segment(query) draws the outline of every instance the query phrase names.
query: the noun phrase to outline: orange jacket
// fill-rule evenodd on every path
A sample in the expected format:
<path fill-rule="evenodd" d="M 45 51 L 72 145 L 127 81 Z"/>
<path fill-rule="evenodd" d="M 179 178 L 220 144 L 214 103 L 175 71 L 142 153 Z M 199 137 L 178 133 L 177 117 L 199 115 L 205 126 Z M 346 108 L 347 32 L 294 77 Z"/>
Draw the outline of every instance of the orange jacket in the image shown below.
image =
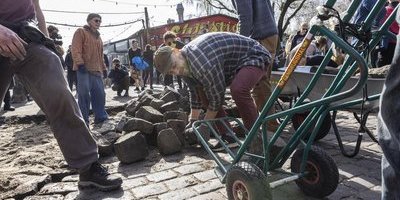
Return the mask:
<path fill-rule="evenodd" d="M 72 42 L 72 47 L 71 49 L 73 61 L 73 70 L 78 70 L 78 65 L 84 65 L 88 71 L 96 71 L 101 72 L 107 69 L 104 62 L 103 51 L 103 43 L 98 33 L 93 32 L 88 29 L 88 25 L 82 28 L 78 28 L 74 34 Z"/>

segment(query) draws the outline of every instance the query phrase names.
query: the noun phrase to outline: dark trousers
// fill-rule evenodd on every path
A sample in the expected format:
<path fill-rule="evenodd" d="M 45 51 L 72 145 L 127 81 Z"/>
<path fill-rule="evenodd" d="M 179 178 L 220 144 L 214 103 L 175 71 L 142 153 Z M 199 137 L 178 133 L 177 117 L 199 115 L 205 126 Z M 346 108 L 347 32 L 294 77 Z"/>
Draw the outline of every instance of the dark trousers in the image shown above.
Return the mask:
<path fill-rule="evenodd" d="M 306 65 L 313 66 L 320 65 L 322 62 L 324 58 L 324 56 L 318 55 L 316 56 L 311 56 L 307 57 L 306 61 Z M 333 62 L 335 61 L 329 60 L 328 64 L 326 65 L 328 66 L 336 68 L 338 67 L 337 63 Z"/>
<path fill-rule="evenodd" d="M 67 85 L 59 57 L 42 45 L 31 43 L 26 48 L 27 54 L 24 60 L 11 62 L 7 59 L 0 57 L 0 98 L 3 99 L 7 91 L 13 75 L 16 74 L 38 105 L 45 114 L 56 139 L 65 158 L 70 167 L 79 169 L 88 165 L 98 159 L 97 147 L 96 143 L 90 134 L 88 129 L 83 119 L 79 108 L 74 98 Z"/>
<path fill-rule="evenodd" d="M 144 84 L 144 87 L 149 79 L 150 88 L 151 87 L 153 86 L 153 68 L 151 67 L 148 68 L 150 69 L 147 69 L 143 72 L 142 76 Z"/>
<path fill-rule="evenodd" d="M 383 151 L 381 171 L 382 169 L 382 200 L 396 200 L 400 199 L 400 125 L 398 121 L 400 117 L 400 43 L 400 36 L 397 36 L 397 44 L 391 66 L 386 78 L 382 93 L 381 92 L 380 109 L 378 116 L 378 128 L 377 130 L 379 138 L 379 143 Z M 398 18 L 397 22 L 400 22 Z"/>
<path fill-rule="evenodd" d="M 4 101 L 4 109 L 7 109 L 11 107 L 11 100 L 10 89 L 8 88 L 3 101 Z"/>
<path fill-rule="evenodd" d="M 76 88 L 77 83 L 77 78 L 76 71 L 70 70 L 68 70 L 67 73 L 67 79 L 70 90 L 72 91 L 72 90 L 74 83 Z"/>

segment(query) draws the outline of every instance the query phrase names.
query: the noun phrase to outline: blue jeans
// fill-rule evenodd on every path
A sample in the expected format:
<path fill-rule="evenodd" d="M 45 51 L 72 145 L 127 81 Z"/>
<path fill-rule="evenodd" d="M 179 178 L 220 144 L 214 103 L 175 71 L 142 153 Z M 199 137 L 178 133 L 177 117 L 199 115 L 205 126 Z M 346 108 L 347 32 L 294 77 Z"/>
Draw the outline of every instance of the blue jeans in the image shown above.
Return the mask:
<path fill-rule="evenodd" d="M 400 37 L 398 34 L 396 48 L 389 72 L 388 72 L 383 90 L 381 94 L 380 107 L 380 111 L 378 117 L 378 133 L 380 145 L 383 151 L 382 162 L 382 200 L 395 200 L 400 199 L 400 125 L 399 121 L 400 117 L 400 63 Z M 397 21 L 400 22 L 400 12 L 397 16 Z"/>
<path fill-rule="evenodd" d="M 87 125 L 89 124 L 89 116 L 90 104 L 92 107 L 95 119 L 94 118 L 94 123 L 98 123 L 102 122 L 108 118 L 108 114 L 105 110 L 105 94 L 103 82 L 101 73 L 97 72 L 98 74 L 92 72 L 88 72 L 83 66 L 77 72 L 77 85 L 78 103 L 82 113 L 84 119 Z"/>

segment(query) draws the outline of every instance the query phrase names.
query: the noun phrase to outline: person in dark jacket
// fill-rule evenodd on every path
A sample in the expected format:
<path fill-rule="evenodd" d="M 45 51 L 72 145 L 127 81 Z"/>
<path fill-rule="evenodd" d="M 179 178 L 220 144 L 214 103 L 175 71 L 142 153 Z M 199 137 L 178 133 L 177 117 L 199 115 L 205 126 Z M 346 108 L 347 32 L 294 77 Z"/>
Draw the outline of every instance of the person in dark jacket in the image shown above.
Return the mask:
<path fill-rule="evenodd" d="M 154 52 L 155 51 L 151 50 L 151 46 L 152 45 L 148 44 L 145 46 L 145 50 L 143 53 L 143 60 L 148 63 L 149 67 L 148 68 L 144 70 L 143 76 L 144 88 L 147 81 L 149 78 L 150 89 L 153 89 L 153 69 L 154 71 L 153 64 L 153 58 Z"/>
<path fill-rule="evenodd" d="M 69 45 L 69 48 L 66 55 L 65 59 L 65 63 L 67 67 L 67 79 L 69 86 L 69 87 L 72 92 L 74 82 L 76 87 L 77 83 L 77 78 L 76 71 L 73 70 L 73 61 L 71 53 L 71 45 Z"/>
<path fill-rule="evenodd" d="M 128 69 L 120 64 L 120 60 L 118 58 L 114 58 L 112 62 L 113 66 L 113 68 L 110 72 L 108 76 L 112 81 L 112 90 L 117 91 L 117 96 L 121 96 L 122 91 L 125 90 L 125 92 L 124 96 L 126 97 L 130 94 L 128 93 L 129 87 L 129 80 L 130 82 L 129 76 Z"/>
<path fill-rule="evenodd" d="M 142 57 L 142 52 L 141 48 L 138 47 L 138 41 L 134 39 L 131 43 L 132 45 L 128 50 L 128 54 L 129 62 L 131 70 L 131 77 L 135 82 L 135 87 L 136 85 L 135 91 L 140 91 L 139 87 L 141 87 L 142 92 L 145 88 L 143 82 L 142 75 L 142 71 L 137 68 L 135 64 L 135 63 L 131 62 L 134 57 Z"/>

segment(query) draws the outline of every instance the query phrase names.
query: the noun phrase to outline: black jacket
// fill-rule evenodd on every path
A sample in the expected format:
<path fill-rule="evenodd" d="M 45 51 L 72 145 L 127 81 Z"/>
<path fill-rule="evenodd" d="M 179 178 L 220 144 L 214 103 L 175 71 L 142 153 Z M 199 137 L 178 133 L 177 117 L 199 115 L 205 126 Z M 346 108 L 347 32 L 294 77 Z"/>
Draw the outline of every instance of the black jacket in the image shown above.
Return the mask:
<path fill-rule="evenodd" d="M 120 65 L 120 67 L 118 68 L 112 69 L 109 74 L 108 77 L 109 78 L 111 78 L 113 84 L 119 84 L 123 79 L 125 77 L 129 75 L 128 70 L 125 66 Z"/>

